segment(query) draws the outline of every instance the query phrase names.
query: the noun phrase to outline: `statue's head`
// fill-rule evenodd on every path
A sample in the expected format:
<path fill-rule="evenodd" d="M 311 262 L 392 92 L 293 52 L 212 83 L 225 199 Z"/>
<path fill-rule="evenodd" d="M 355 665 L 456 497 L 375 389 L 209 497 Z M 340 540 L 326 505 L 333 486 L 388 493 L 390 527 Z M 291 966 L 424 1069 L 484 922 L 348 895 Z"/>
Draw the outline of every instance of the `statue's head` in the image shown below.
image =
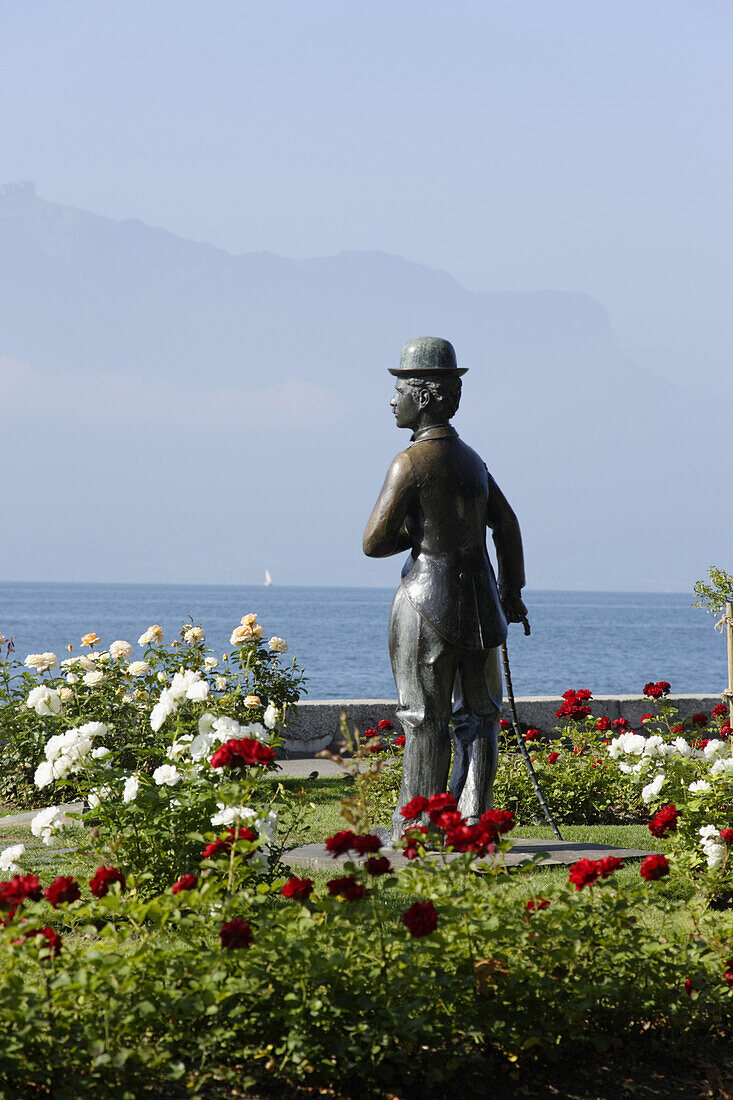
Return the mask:
<path fill-rule="evenodd" d="M 468 368 L 458 368 L 454 347 L 447 340 L 433 337 L 422 337 L 410 341 L 403 347 L 399 368 L 390 368 L 390 373 L 397 377 L 396 392 L 391 402 L 398 427 L 415 428 L 428 420 L 432 422 L 447 422 L 455 413 L 459 405 L 461 393 L 461 377 Z"/>

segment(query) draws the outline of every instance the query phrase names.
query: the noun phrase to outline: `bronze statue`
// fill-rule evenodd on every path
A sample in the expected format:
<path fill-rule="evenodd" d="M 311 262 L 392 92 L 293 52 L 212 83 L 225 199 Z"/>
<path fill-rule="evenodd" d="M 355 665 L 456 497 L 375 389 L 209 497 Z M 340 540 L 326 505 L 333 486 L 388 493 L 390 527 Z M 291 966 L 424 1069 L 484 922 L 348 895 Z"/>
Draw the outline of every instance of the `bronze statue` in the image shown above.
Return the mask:
<path fill-rule="evenodd" d="M 516 516 L 479 456 L 460 439 L 449 422 L 459 406 L 463 368 L 458 368 L 453 346 L 446 340 L 430 337 L 411 340 L 402 350 L 400 366 L 389 371 L 398 378 L 391 404 L 398 427 L 411 429 L 411 444 L 393 460 L 364 534 L 363 547 L 366 556 L 383 557 L 409 550 L 389 620 L 389 650 L 398 696 L 397 713 L 406 737 L 401 791 L 392 822 L 392 839 L 399 839 L 406 824 L 399 810 L 414 797 L 446 791 L 453 736 L 454 756 L 449 789 L 466 821 L 473 824 L 492 803 L 492 787 L 497 765 L 502 688 L 498 649 L 507 637 L 507 622 L 522 622 L 528 615 L 520 593 L 525 583 L 521 535 Z M 498 564 L 498 586 L 486 547 L 486 526 L 492 529 Z"/>

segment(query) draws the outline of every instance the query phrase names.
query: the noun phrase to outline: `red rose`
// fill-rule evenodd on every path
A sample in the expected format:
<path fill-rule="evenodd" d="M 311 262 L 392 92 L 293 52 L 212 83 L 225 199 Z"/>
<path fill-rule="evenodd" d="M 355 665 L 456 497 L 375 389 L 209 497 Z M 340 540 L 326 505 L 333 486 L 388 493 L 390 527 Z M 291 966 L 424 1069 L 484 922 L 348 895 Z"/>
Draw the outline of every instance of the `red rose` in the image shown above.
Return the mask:
<path fill-rule="evenodd" d="M 585 746 L 581 744 L 575 747 L 574 747 L 573 751 L 574 755 L 583 755 L 585 750 Z"/>
<path fill-rule="evenodd" d="M 600 877 L 607 877 L 623 867 L 623 861 L 620 857 L 610 856 L 606 856 L 596 861 Z"/>
<path fill-rule="evenodd" d="M 335 897 L 339 896 L 350 902 L 363 898 L 367 893 L 365 886 L 357 882 L 354 876 L 344 876 L 330 880 L 327 884 L 329 895 Z"/>
<path fill-rule="evenodd" d="M 526 911 L 530 913 L 544 909 L 550 906 L 550 901 L 543 898 L 531 898 L 526 904 Z"/>
<path fill-rule="evenodd" d="M 275 750 L 259 741 L 253 738 L 233 738 L 224 743 L 214 753 L 209 761 L 212 767 L 217 768 L 223 767 L 236 769 L 252 766 L 269 766 L 275 758 Z"/>
<path fill-rule="evenodd" d="M 671 688 L 669 683 L 665 681 L 660 681 L 655 683 L 651 682 L 647 683 L 643 689 L 643 694 L 650 698 L 657 699 L 666 695 L 670 692 Z"/>
<path fill-rule="evenodd" d="M 228 950 L 232 950 L 249 947 L 253 939 L 252 931 L 247 921 L 241 918 L 233 918 L 232 920 L 222 923 L 219 934 L 222 947 Z"/>
<path fill-rule="evenodd" d="M 376 753 L 384 751 L 385 746 L 381 742 L 377 741 L 373 741 L 365 746 L 368 752 L 372 753 Z"/>
<path fill-rule="evenodd" d="M 406 743 L 406 739 L 405 735 L 400 735 L 395 738 L 394 743 L 395 747 L 399 748 L 404 747 L 405 743 Z"/>
<path fill-rule="evenodd" d="M 733 733 L 733 729 L 729 723 L 726 723 L 721 726 L 720 733 L 723 737 L 729 737 Z"/>
<path fill-rule="evenodd" d="M 419 845 L 424 844 L 424 837 L 428 830 L 427 826 L 413 826 L 402 835 L 405 842 L 403 849 L 404 857 L 410 860 L 416 859 L 419 855 Z"/>
<path fill-rule="evenodd" d="M 726 969 L 723 974 L 723 979 L 728 985 L 733 986 L 733 957 L 727 961 L 726 965 Z"/>
<path fill-rule="evenodd" d="M 431 818 L 438 828 L 445 829 L 453 828 L 463 823 L 463 818 L 459 811 L 447 811 Z"/>
<path fill-rule="evenodd" d="M 559 759 L 560 755 L 558 751 L 555 751 L 548 754 L 547 759 L 547 763 L 551 765 L 555 763 Z"/>
<path fill-rule="evenodd" d="M 670 728 L 672 733 L 680 734 L 684 732 L 684 727 L 682 723 L 680 723 Z"/>
<path fill-rule="evenodd" d="M 609 717 L 605 716 L 600 716 L 597 720 L 595 724 L 595 729 L 599 731 L 605 731 L 611 728 L 611 721 Z"/>
<path fill-rule="evenodd" d="M 68 903 L 81 899 L 80 888 L 72 876 L 58 876 L 53 881 L 44 891 L 44 895 L 51 905 L 56 908 L 63 903 Z"/>
<path fill-rule="evenodd" d="M 385 856 L 372 856 L 365 860 L 364 866 L 368 873 L 374 877 L 392 873 L 392 867 L 389 859 Z"/>
<path fill-rule="evenodd" d="M 678 819 L 680 815 L 674 803 L 662 807 L 653 817 L 647 826 L 654 837 L 663 838 L 676 831 Z"/>
<path fill-rule="evenodd" d="M 542 735 L 540 730 L 533 728 L 529 728 L 525 734 L 525 741 L 528 742 L 539 740 L 541 740 Z"/>
<path fill-rule="evenodd" d="M 484 812 L 480 819 L 480 824 L 484 827 L 493 827 L 501 834 L 505 834 L 511 831 L 515 826 L 514 814 L 511 811 L 499 809 L 491 809 Z"/>
<path fill-rule="evenodd" d="M 708 721 L 706 714 L 704 712 L 694 713 L 691 720 L 693 725 L 702 728 L 707 727 Z"/>
<path fill-rule="evenodd" d="M 457 811 L 457 803 L 453 796 L 446 792 L 430 795 L 427 804 L 427 814 L 434 823 L 442 813 Z"/>
<path fill-rule="evenodd" d="M 694 991 L 694 985 L 691 979 L 687 978 L 684 984 L 685 993 L 690 997 Z"/>
<path fill-rule="evenodd" d="M 126 882 L 124 874 L 113 867 L 100 866 L 91 880 L 89 880 L 89 885 L 92 893 L 95 897 L 100 898 L 104 897 L 107 893 L 110 887 L 115 883 L 119 883 L 120 887 L 120 892 L 124 892 L 126 888 Z"/>
<path fill-rule="evenodd" d="M 0 883 L 0 910 L 9 912 L 11 917 L 18 907 L 22 904 L 24 900 L 35 901 L 41 900 L 42 892 L 39 879 L 33 874 L 15 875 L 11 880 Z"/>
<path fill-rule="evenodd" d="M 180 892 L 187 891 L 196 888 L 198 881 L 198 877 L 194 874 L 190 873 L 186 873 L 172 885 L 171 890 L 172 895 Z"/>
<path fill-rule="evenodd" d="M 652 854 L 643 860 L 640 867 L 640 875 L 647 881 L 653 881 L 658 880 L 669 874 L 670 870 L 669 864 L 665 855 L 661 854 Z"/>
<path fill-rule="evenodd" d="M 281 893 L 287 898 L 303 901 L 307 899 L 311 894 L 313 887 L 313 880 L 309 878 L 300 878 L 293 876 L 282 886 Z"/>
<path fill-rule="evenodd" d="M 43 927 L 34 929 L 24 934 L 22 939 L 14 942 L 19 943 L 30 940 L 39 936 L 46 941 L 38 946 L 49 949 L 56 957 L 60 952 L 62 944 L 62 938 L 55 930 L 49 927 Z"/>
<path fill-rule="evenodd" d="M 654 713 L 649 712 L 642 715 L 640 721 L 643 723 L 654 719 L 655 717 Z"/>
<path fill-rule="evenodd" d="M 594 883 L 599 876 L 600 872 L 596 860 L 582 859 L 574 864 L 570 869 L 569 876 L 569 881 L 575 884 L 576 890 L 580 890 L 585 886 Z"/>
<path fill-rule="evenodd" d="M 366 729 L 364 733 L 364 736 L 367 740 L 378 736 L 378 732 L 376 728 Z"/>
<path fill-rule="evenodd" d="M 630 724 L 628 720 L 624 717 L 620 717 L 620 718 L 613 720 L 612 724 L 614 728 L 621 730 L 627 730 L 630 728 Z"/>
<path fill-rule="evenodd" d="M 427 808 L 428 804 L 428 799 L 422 796 L 416 796 L 400 809 L 400 814 L 407 820 L 417 819 Z"/>
<path fill-rule="evenodd" d="M 258 834 L 249 828 L 243 826 L 236 829 L 232 828 L 228 829 L 225 837 L 217 839 L 206 846 L 202 853 L 202 858 L 215 858 L 220 855 L 229 855 L 233 843 L 240 840 L 251 842 L 258 840 Z"/>
<path fill-rule="evenodd" d="M 726 845 L 733 845 L 733 828 L 724 828 L 720 830 L 720 835 L 722 839 Z"/>
<path fill-rule="evenodd" d="M 722 704 L 717 704 L 712 708 L 711 717 L 722 717 L 726 715 L 728 711 L 728 707 L 721 703 Z"/>
<path fill-rule="evenodd" d="M 325 844 L 326 848 L 334 858 L 347 852 L 354 847 L 355 834 L 350 830 L 342 830 L 327 838 Z"/>
<path fill-rule="evenodd" d="M 438 913 L 431 900 L 423 902 L 416 902 L 408 908 L 402 916 L 402 921 L 412 936 L 419 938 L 432 933 L 436 929 L 438 922 Z"/>
<path fill-rule="evenodd" d="M 370 833 L 365 835 L 354 835 L 352 843 L 353 848 L 358 854 L 363 855 L 376 852 L 382 847 L 382 843 L 378 836 Z"/>
<path fill-rule="evenodd" d="M 501 718 L 499 723 L 501 731 L 506 731 L 510 729 L 511 723 L 506 719 Z"/>
<path fill-rule="evenodd" d="M 592 697 L 592 693 L 586 689 L 582 689 L 577 691 L 571 689 L 563 693 L 564 702 L 556 713 L 556 717 L 562 718 L 564 717 L 576 720 L 584 718 L 591 714 L 591 708 L 585 704 Z"/>
<path fill-rule="evenodd" d="M 377 727 L 380 730 L 393 730 L 393 725 L 391 721 L 387 719 L 383 719 L 378 722 Z"/>

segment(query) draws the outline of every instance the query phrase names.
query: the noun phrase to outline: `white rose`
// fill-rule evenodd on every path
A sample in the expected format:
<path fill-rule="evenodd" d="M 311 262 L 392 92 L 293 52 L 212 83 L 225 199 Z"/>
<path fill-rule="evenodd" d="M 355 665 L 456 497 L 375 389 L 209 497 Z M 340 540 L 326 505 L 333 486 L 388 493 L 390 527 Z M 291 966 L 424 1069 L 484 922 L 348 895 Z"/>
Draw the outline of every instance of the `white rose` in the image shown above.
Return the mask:
<path fill-rule="evenodd" d="M 58 692 L 51 688 L 40 685 L 30 691 L 26 703 L 29 708 L 33 708 L 39 716 L 47 716 L 59 714 L 61 707 L 61 700 Z"/>
<path fill-rule="evenodd" d="M 222 716 L 215 719 L 213 723 L 213 730 L 219 740 L 223 742 L 241 736 L 241 728 L 239 722 L 235 719 L 228 716 Z"/>
<path fill-rule="evenodd" d="M 108 733 L 108 727 L 102 722 L 93 721 L 84 724 L 78 728 L 78 733 L 85 738 L 90 739 L 95 737 L 104 736 Z"/>
<path fill-rule="evenodd" d="M 278 709 L 270 702 L 264 713 L 263 718 L 264 725 L 270 730 L 274 729 L 277 724 L 279 716 Z"/>
<path fill-rule="evenodd" d="M 209 684 L 204 680 L 200 680 L 190 685 L 186 693 L 186 699 L 197 702 L 203 701 L 209 695 Z"/>
<path fill-rule="evenodd" d="M 131 655 L 133 648 L 131 643 L 123 640 L 118 640 L 111 643 L 109 647 L 109 653 L 112 658 L 116 659 L 123 658 L 127 658 Z"/>
<path fill-rule="evenodd" d="M 218 666 L 218 659 L 212 656 L 207 656 L 204 660 L 204 665 L 206 669 L 210 671 L 214 669 Z"/>
<path fill-rule="evenodd" d="M 28 654 L 23 664 L 27 667 L 35 669 L 40 672 L 58 667 L 58 658 L 53 652 L 45 652 L 40 654 Z"/>
<path fill-rule="evenodd" d="M 724 775 L 729 772 L 733 772 L 733 757 L 719 758 L 714 762 L 710 770 L 711 777 L 712 776 Z"/>
<path fill-rule="evenodd" d="M 216 720 L 215 716 L 210 712 L 205 712 L 198 721 L 198 726 L 199 734 L 207 736 L 211 735 Z"/>
<path fill-rule="evenodd" d="M 681 756 L 688 758 L 692 755 L 692 749 L 690 745 L 684 737 L 678 737 L 674 740 L 673 745 Z"/>
<path fill-rule="evenodd" d="M 650 757 L 660 756 L 664 754 L 664 739 L 659 735 L 652 735 L 646 739 L 643 751 L 643 754 Z"/>
<path fill-rule="evenodd" d="M 123 789 L 123 802 L 128 803 L 135 800 L 139 789 L 139 781 L 137 777 L 133 775 L 130 775 L 125 782 Z"/>
<path fill-rule="evenodd" d="M 157 624 L 152 626 L 139 637 L 138 642 L 139 646 L 146 646 L 163 640 L 163 633 L 162 628 Z"/>
<path fill-rule="evenodd" d="M 213 736 L 205 733 L 199 733 L 192 741 L 190 747 L 190 753 L 192 760 L 198 761 L 209 755 L 215 743 Z"/>
<path fill-rule="evenodd" d="M 187 734 L 174 741 L 168 749 L 166 754 L 168 758 L 173 761 L 181 759 L 188 750 L 190 744 L 193 740 L 193 735 Z"/>
<path fill-rule="evenodd" d="M 708 867 L 714 869 L 722 865 L 726 856 L 726 847 L 721 844 L 716 844 L 710 843 L 702 846 L 706 855 Z"/>
<path fill-rule="evenodd" d="M 642 800 L 647 804 L 654 800 L 659 793 L 665 781 L 665 774 L 659 773 L 654 780 L 643 788 L 641 794 Z"/>
<path fill-rule="evenodd" d="M 37 767 L 34 774 L 34 783 L 38 788 L 42 788 L 53 782 L 54 778 L 54 765 L 49 761 L 43 761 Z"/>
<path fill-rule="evenodd" d="M 126 670 L 127 674 L 133 677 L 138 677 L 144 675 L 149 671 L 150 667 L 149 663 L 144 660 L 130 662 Z"/>
<path fill-rule="evenodd" d="M 167 683 L 167 676 L 165 672 L 159 671 L 156 676 L 157 680 L 161 683 Z"/>
<path fill-rule="evenodd" d="M 104 673 L 100 671 L 95 671 L 91 672 L 87 672 L 83 678 L 83 683 L 89 687 L 94 687 L 99 685 L 104 680 Z"/>
<path fill-rule="evenodd" d="M 709 761 L 713 760 L 725 750 L 727 746 L 725 741 L 717 739 L 711 739 L 703 750 L 703 755 L 705 760 Z"/>
<path fill-rule="evenodd" d="M 204 640 L 204 630 L 199 626 L 192 626 L 185 629 L 183 636 L 185 642 L 192 643 Z"/>
<path fill-rule="evenodd" d="M 174 765 L 169 764 L 165 764 L 158 767 L 153 773 L 152 777 L 155 783 L 160 786 L 164 785 L 169 786 L 173 786 L 180 782 L 181 777 Z"/>
<path fill-rule="evenodd" d="M 73 699 L 73 692 L 71 688 L 67 687 L 62 687 L 64 688 L 59 689 L 59 697 L 63 703 Z"/>
<path fill-rule="evenodd" d="M 78 665 L 86 671 L 89 672 L 94 672 L 96 669 L 95 659 L 96 655 L 88 654 L 90 655 L 81 655 L 78 659 Z"/>
<path fill-rule="evenodd" d="M 694 794 L 697 793 L 703 793 L 711 790 L 712 789 L 710 784 L 704 780 L 698 780 L 691 783 L 688 787 L 688 791 Z"/>
<path fill-rule="evenodd" d="M 16 874 L 20 873 L 22 869 L 17 861 L 21 859 L 24 854 L 26 849 L 24 844 L 17 844 L 4 849 L 0 854 L 0 870 L 10 874 Z"/>
<path fill-rule="evenodd" d="M 215 686 L 217 690 L 222 691 L 226 690 L 227 684 L 226 677 L 220 675 L 215 678 Z"/>
<path fill-rule="evenodd" d="M 91 758 L 96 760 L 100 760 L 105 758 L 106 756 L 110 755 L 111 751 L 108 747 L 100 746 L 92 750 L 91 754 Z"/>
<path fill-rule="evenodd" d="M 164 723 L 170 712 L 166 706 L 159 701 L 152 709 L 150 716 L 150 725 L 153 732 L 158 732 Z"/>
<path fill-rule="evenodd" d="M 79 681 L 79 677 L 76 674 L 69 672 L 66 677 L 66 683 L 70 685 L 74 685 Z"/>
<path fill-rule="evenodd" d="M 288 645 L 285 640 L 277 636 L 273 636 L 269 641 L 268 644 L 270 651 L 280 654 L 284 654 L 288 649 Z"/>
<path fill-rule="evenodd" d="M 240 729 L 239 737 L 247 737 L 255 739 L 267 744 L 271 738 L 271 734 L 263 725 L 258 722 L 253 722 Z"/>
<path fill-rule="evenodd" d="M 54 836 L 65 827 L 66 816 L 62 808 L 57 806 L 51 806 L 42 810 L 32 818 L 30 829 L 33 835 L 41 839 L 45 845 L 50 846 L 53 842 Z"/>

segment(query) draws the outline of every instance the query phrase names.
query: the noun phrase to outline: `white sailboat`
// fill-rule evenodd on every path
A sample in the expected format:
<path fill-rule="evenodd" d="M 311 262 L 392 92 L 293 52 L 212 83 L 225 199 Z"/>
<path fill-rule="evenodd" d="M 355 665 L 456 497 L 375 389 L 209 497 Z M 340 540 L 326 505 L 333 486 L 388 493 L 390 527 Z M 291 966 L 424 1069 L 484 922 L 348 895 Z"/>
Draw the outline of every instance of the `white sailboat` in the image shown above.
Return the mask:
<path fill-rule="evenodd" d="M 265 567 L 265 576 L 264 585 L 269 587 L 273 583 L 271 575 L 268 569 Z"/>

